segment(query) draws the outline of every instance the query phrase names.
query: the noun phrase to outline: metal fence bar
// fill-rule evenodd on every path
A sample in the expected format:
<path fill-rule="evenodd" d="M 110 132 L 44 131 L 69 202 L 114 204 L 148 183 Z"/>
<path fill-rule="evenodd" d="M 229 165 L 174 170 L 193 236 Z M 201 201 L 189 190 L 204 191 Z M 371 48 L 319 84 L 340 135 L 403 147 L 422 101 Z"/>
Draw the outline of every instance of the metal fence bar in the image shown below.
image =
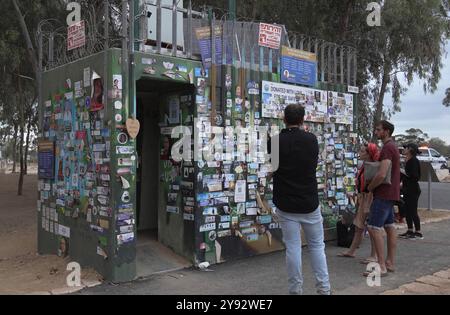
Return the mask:
<path fill-rule="evenodd" d="M 259 71 L 264 71 L 264 57 L 265 59 L 264 51 L 264 47 L 260 46 L 262 47 L 259 47 Z"/>
<path fill-rule="evenodd" d="M 43 60 L 43 35 L 42 30 L 39 26 L 38 37 L 38 67 L 39 73 L 37 74 L 38 86 L 38 101 L 39 107 L 38 105 L 39 130 L 42 130 L 43 126 L 43 111 L 44 113 L 43 106 L 42 85 Z"/>
<path fill-rule="evenodd" d="M 212 17 L 210 26 L 211 30 L 211 49 L 212 65 L 214 66 L 216 63 L 216 39 L 215 28 L 216 24 L 215 21 L 215 17 L 213 13 L 213 19 Z"/>
<path fill-rule="evenodd" d="M 351 57 L 350 52 L 351 51 L 347 50 L 347 85 L 351 85 Z"/>
<path fill-rule="evenodd" d="M 177 29 L 178 23 L 177 18 L 178 12 L 177 8 L 178 4 L 178 0 L 173 0 L 172 15 L 172 56 L 175 57 L 176 57 L 177 53 L 177 49 L 178 45 L 177 36 L 178 31 Z"/>
<path fill-rule="evenodd" d="M 51 32 L 49 37 L 48 50 L 49 50 L 48 55 L 50 67 L 53 67 L 54 59 L 54 34 L 55 33 Z"/>
<path fill-rule="evenodd" d="M 157 53 L 160 54 L 161 54 L 162 42 L 161 25 L 162 27 L 162 15 L 161 0 L 157 0 L 157 24 L 156 28 L 157 36 L 156 35 L 157 41 Z"/>
<path fill-rule="evenodd" d="M 191 59 L 192 57 L 192 50 L 193 44 L 191 31 L 193 27 L 192 26 L 192 18 L 193 20 L 192 13 L 192 0 L 189 0 L 187 16 L 187 21 L 188 33 L 187 33 L 189 38 L 186 43 L 186 55 L 188 59 Z M 186 37 L 185 40 L 186 42 Z"/>
<path fill-rule="evenodd" d="M 341 47 L 340 52 L 340 82 L 343 86 L 344 82 L 344 49 L 345 48 Z"/>
<path fill-rule="evenodd" d="M 226 65 L 227 63 L 227 39 L 226 34 L 228 34 L 227 29 L 227 24 L 226 22 L 222 22 L 221 31 L 222 29 L 222 65 Z"/>
<path fill-rule="evenodd" d="M 336 83 L 337 83 L 337 71 L 338 73 L 337 65 L 338 67 L 337 60 L 337 49 L 338 49 L 337 45 L 334 46 L 333 55 L 333 67 L 334 65 L 333 72 L 333 82 Z"/>
<path fill-rule="evenodd" d="M 328 73 L 327 78 L 327 82 L 331 82 L 332 80 L 332 62 L 331 49 L 331 45 L 328 45 L 328 52 L 327 57 L 328 55 L 327 65 Z"/>
<path fill-rule="evenodd" d="M 354 53 L 354 57 L 353 60 L 354 64 L 353 73 L 353 86 L 357 86 L 357 54 L 355 49 Z"/>
<path fill-rule="evenodd" d="M 103 2 L 104 8 L 104 53 L 105 51 L 103 58 L 103 70 L 104 74 L 108 73 L 108 55 L 106 52 L 109 48 L 109 31 L 110 19 L 109 12 L 110 14 L 109 8 L 109 4 L 108 0 L 104 0 Z M 103 93 L 104 100 L 108 100 L 108 89 L 104 89 L 104 95 Z M 110 106 L 106 106 L 106 117 L 109 117 Z M 108 86 L 108 76 L 105 75 L 105 79 L 104 86 Z M 134 45 L 134 42 L 129 44 Z"/>
<path fill-rule="evenodd" d="M 324 82 L 325 82 L 325 44 L 326 43 L 322 42 L 321 49 L 321 81 Z"/>

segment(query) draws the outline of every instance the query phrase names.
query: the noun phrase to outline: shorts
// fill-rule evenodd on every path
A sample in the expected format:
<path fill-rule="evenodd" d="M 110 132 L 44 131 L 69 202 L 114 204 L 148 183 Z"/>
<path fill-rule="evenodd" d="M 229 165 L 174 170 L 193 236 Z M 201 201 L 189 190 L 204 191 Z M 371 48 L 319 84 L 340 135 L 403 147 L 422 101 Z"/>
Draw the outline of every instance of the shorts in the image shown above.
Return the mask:
<path fill-rule="evenodd" d="M 371 211 L 369 216 L 368 225 L 369 228 L 377 230 L 383 230 L 383 228 L 392 228 L 395 226 L 394 203 L 393 201 L 374 198 L 371 208 Z"/>

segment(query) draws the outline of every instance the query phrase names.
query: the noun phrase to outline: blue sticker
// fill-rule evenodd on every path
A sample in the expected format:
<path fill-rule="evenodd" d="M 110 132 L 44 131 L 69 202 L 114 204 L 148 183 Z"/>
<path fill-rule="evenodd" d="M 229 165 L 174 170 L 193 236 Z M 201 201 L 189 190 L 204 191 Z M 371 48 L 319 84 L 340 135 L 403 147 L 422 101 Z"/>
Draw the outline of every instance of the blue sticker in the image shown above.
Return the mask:
<path fill-rule="evenodd" d="M 90 97 L 86 97 L 85 105 L 88 110 L 91 106 L 91 101 Z"/>
<path fill-rule="evenodd" d="M 110 130 L 106 128 L 104 129 L 102 129 L 101 132 L 101 136 L 105 138 L 109 138 L 110 136 Z"/>
<path fill-rule="evenodd" d="M 194 72 L 196 77 L 205 77 L 205 78 L 209 77 L 209 69 L 197 68 L 195 68 Z"/>

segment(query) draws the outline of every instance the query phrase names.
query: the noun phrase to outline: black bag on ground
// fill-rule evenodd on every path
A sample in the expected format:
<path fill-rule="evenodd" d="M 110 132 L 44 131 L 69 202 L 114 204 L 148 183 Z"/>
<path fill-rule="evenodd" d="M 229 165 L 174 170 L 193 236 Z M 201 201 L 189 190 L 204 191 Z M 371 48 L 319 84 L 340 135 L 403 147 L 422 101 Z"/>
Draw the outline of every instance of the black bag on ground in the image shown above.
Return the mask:
<path fill-rule="evenodd" d="M 337 235 L 338 245 L 339 247 L 350 248 L 353 241 L 354 236 L 355 232 L 355 227 L 354 225 L 348 226 L 344 224 L 340 221 L 338 221 L 337 226 Z"/>

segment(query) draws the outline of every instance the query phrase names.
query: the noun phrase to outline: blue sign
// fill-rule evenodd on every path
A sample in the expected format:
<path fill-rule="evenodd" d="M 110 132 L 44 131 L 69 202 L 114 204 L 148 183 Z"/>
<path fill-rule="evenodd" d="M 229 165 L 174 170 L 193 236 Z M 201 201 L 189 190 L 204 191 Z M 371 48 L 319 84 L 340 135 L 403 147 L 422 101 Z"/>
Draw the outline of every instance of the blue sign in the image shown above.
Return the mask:
<path fill-rule="evenodd" d="M 196 35 L 198 42 L 201 55 L 204 67 L 207 69 L 211 67 L 213 59 L 212 58 L 212 48 L 211 27 L 203 27 L 196 29 Z M 223 37 L 222 28 L 218 25 L 215 29 L 215 53 L 216 57 L 215 62 L 216 65 L 222 65 L 223 63 L 224 52 L 223 51 Z M 226 64 L 232 64 L 232 53 L 231 46 L 226 38 Z"/>
<path fill-rule="evenodd" d="M 55 157 L 54 142 L 48 141 L 40 141 L 38 147 L 38 173 L 39 179 L 54 179 L 55 175 L 54 176 L 55 164 Z"/>
<path fill-rule="evenodd" d="M 315 86 L 317 81 L 317 60 L 315 54 L 289 48 L 283 47 L 282 51 L 281 66 L 281 81 L 283 82 L 304 85 L 309 86 Z"/>

